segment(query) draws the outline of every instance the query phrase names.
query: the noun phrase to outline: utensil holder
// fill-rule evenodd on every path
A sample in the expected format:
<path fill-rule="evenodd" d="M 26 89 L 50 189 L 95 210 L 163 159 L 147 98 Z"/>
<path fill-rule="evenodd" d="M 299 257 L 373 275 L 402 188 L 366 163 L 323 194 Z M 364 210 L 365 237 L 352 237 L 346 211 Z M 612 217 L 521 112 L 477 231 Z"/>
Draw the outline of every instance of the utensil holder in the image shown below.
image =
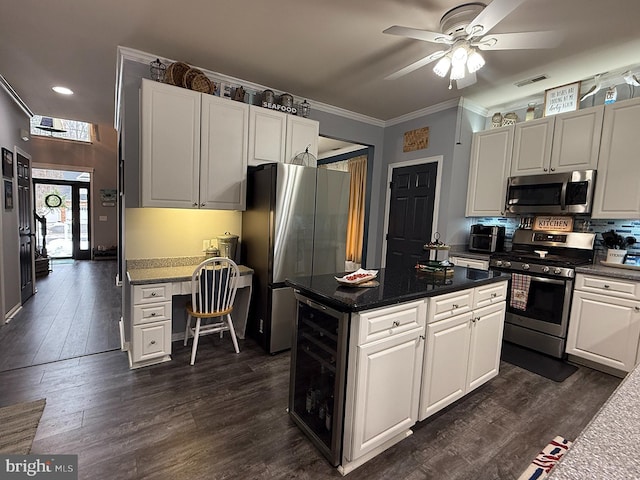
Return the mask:
<path fill-rule="evenodd" d="M 617 249 L 608 249 L 607 254 L 606 261 L 609 263 L 613 263 L 620 264 L 624 263 L 625 258 L 627 254 L 627 250 Z"/>

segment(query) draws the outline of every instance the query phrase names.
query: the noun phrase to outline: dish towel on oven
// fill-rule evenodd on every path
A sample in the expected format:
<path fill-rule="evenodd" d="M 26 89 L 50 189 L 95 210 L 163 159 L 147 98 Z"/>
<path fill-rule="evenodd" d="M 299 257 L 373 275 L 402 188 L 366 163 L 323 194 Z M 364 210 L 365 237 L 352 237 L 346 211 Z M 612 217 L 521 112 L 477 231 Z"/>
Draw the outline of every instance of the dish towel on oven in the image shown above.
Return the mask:
<path fill-rule="evenodd" d="M 512 273 L 511 278 L 511 287 L 510 306 L 516 309 L 522 310 L 526 310 L 531 280 L 531 276 L 527 275 Z"/>

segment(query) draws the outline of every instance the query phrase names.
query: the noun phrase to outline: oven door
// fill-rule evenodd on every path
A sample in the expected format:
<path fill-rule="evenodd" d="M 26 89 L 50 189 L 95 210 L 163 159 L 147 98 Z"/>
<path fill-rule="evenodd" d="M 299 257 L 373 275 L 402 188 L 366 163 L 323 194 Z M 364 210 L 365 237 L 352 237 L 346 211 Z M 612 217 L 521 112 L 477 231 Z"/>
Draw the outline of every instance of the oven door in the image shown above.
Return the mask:
<path fill-rule="evenodd" d="M 522 297 L 519 301 L 512 301 L 514 287 L 512 278 L 512 285 L 508 292 L 506 322 L 526 328 L 562 338 L 566 337 L 573 284 L 573 279 L 560 279 L 541 276 L 523 275 L 531 280 L 529 285 L 525 306 Z"/>

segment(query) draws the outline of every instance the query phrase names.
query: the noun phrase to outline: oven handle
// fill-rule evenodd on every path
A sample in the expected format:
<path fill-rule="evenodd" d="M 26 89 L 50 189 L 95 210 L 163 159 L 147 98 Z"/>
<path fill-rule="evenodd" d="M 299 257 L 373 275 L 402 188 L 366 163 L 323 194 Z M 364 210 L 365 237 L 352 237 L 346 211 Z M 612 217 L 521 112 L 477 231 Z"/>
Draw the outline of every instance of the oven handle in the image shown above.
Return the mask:
<path fill-rule="evenodd" d="M 562 185 L 560 203 L 561 210 L 566 210 L 566 197 L 567 193 L 568 183 L 566 180 Z"/>
<path fill-rule="evenodd" d="M 537 281 L 545 283 L 555 284 L 559 285 L 563 285 L 565 284 L 567 280 L 560 280 L 552 278 L 534 276 L 530 275 L 528 275 L 531 279 L 533 281 Z"/>

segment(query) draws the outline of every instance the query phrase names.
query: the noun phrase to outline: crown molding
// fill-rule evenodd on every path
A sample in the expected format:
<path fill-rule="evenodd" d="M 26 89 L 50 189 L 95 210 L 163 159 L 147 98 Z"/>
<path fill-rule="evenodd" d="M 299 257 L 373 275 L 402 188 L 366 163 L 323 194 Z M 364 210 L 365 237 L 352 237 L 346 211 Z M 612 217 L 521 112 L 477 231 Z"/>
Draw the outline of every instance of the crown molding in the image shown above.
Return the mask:
<path fill-rule="evenodd" d="M 429 115 L 452 108 L 459 106 L 459 99 L 456 98 L 415 111 L 386 121 L 384 126 L 392 126 Z"/>

